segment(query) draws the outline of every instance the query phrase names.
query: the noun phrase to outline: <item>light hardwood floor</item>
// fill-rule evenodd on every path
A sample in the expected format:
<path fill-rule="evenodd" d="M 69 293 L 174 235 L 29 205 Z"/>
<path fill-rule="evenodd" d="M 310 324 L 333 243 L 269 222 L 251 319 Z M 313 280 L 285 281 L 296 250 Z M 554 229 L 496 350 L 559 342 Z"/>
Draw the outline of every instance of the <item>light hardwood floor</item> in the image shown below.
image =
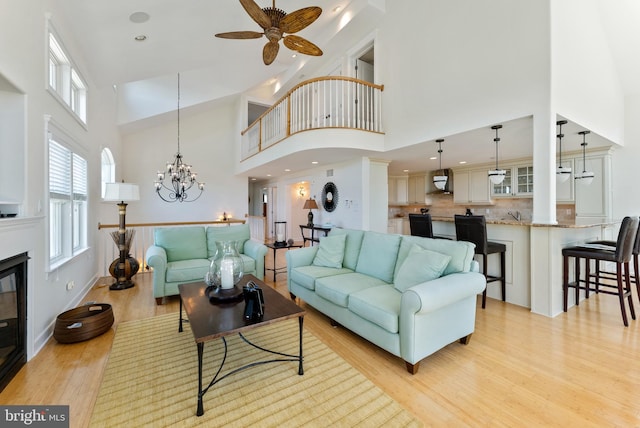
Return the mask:
<path fill-rule="evenodd" d="M 622 324 L 617 297 L 607 295 L 595 296 L 555 318 L 548 318 L 530 313 L 527 309 L 489 299 L 485 311 L 478 307 L 476 330 L 468 346 L 455 342 L 422 361 L 418 374 L 412 376 L 406 372 L 404 362 L 342 328 L 332 328 L 324 315 L 301 303 L 308 311 L 305 321 L 305 329 L 314 334 L 429 426 L 459 426 L 524 427 L 538 426 L 587 427 L 640 427 L 640 320 L 632 321 L 627 329 Z M 114 328 L 100 337 L 82 343 L 63 345 L 51 339 L 42 351 L 26 365 L 0 395 L 0 404 L 69 404 L 71 427 L 84 427 L 88 425 L 116 328 L 119 323 L 178 311 L 178 298 L 170 298 L 163 306 L 156 306 L 151 289 L 151 273 L 138 274 L 136 288 L 120 291 L 110 291 L 103 285 L 111 279 L 101 279 L 84 300 L 113 304 L 115 318 Z M 280 274 L 275 285 L 270 274 L 265 281 L 287 296 L 286 274 Z M 278 265 L 284 264 L 284 251 L 278 252 Z M 271 266 L 271 250 L 265 263 Z"/>

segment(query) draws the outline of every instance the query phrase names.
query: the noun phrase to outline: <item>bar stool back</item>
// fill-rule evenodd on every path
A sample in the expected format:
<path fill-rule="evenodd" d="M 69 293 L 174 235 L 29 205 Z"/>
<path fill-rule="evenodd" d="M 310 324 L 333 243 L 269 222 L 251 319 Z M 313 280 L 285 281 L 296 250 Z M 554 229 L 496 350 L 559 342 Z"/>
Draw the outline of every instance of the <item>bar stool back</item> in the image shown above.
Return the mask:
<path fill-rule="evenodd" d="M 416 236 L 424 237 L 433 238 L 432 219 L 430 214 L 414 214 L 410 213 L 409 216 L 410 227 L 410 231 L 411 235 Z"/>
<path fill-rule="evenodd" d="M 575 288 L 575 295 L 576 305 L 579 305 L 579 293 L 581 289 L 585 290 L 585 297 L 589 297 L 589 291 L 608 294 L 617 295 L 619 299 L 623 324 L 628 327 L 628 322 L 625 304 L 625 298 L 627 298 L 632 319 L 636 318 L 631 294 L 629 261 L 631 260 L 637 237 L 639 221 L 638 217 L 627 217 L 623 219 L 615 246 L 610 246 L 606 249 L 606 244 L 599 248 L 599 244 L 589 243 L 562 249 L 563 261 L 563 310 L 567 312 L 569 288 Z M 591 288 L 590 260 L 595 260 L 597 267 L 600 261 L 616 263 L 615 275 L 616 285 L 603 283 L 601 277 L 596 275 L 593 284 L 595 288 Z M 575 282 L 568 283 L 569 257 L 575 258 Z M 585 280 L 580 279 L 580 261 L 583 257 L 585 261 Z M 623 270 L 625 279 L 623 284 Z"/>
<path fill-rule="evenodd" d="M 488 284 L 490 282 L 501 281 L 502 302 L 506 299 L 505 293 L 506 289 L 505 270 L 505 263 L 506 245 L 500 243 L 488 241 L 486 227 L 486 220 L 484 216 L 472 215 L 455 215 L 456 240 L 471 242 L 475 244 L 475 254 L 482 255 L 482 271 Z M 487 271 L 487 259 L 489 254 L 495 254 L 500 253 L 500 273 L 497 275 L 489 275 Z M 486 303 L 486 295 L 487 291 L 485 286 L 482 299 L 482 307 L 484 310 Z"/>

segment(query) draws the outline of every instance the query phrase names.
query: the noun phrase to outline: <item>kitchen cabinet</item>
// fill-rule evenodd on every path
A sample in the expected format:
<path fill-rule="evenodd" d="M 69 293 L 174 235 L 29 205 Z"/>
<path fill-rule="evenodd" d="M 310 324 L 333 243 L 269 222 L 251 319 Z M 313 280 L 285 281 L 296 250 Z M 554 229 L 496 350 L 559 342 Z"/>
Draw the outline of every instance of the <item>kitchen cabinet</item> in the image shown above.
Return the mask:
<path fill-rule="evenodd" d="M 388 176 L 388 205 L 406 205 L 408 202 L 408 176 Z"/>
<path fill-rule="evenodd" d="M 533 165 L 524 163 L 526 164 L 507 164 L 501 167 L 507 171 L 504 180 L 499 184 L 490 184 L 492 196 L 499 197 L 533 197 Z"/>
<path fill-rule="evenodd" d="M 475 170 L 460 170 L 454 171 L 454 203 L 459 204 L 470 204 L 483 205 L 492 204 L 490 194 L 490 182 L 487 175 L 488 169 L 479 169 Z"/>
<path fill-rule="evenodd" d="M 583 170 L 592 171 L 594 175 L 593 181 L 587 185 L 578 180 L 574 180 L 575 207 L 576 217 L 588 217 L 609 218 L 611 215 L 611 155 L 608 153 L 594 153 L 586 156 L 586 168 L 583 167 L 583 161 L 582 157 L 576 157 L 574 160 L 575 169 L 573 171 L 573 177 L 581 174 Z"/>
<path fill-rule="evenodd" d="M 402 234 L 403 232 L 403 218 L 389 218 L 388 221 L 387 233 L 392 234 Z"/>
<path fill-rule="evenodd" d="M 408 204 L 425 204 L 426 196 L 426 174 L 422 174 L 418 175 L 410 175 L 408 178 Z"/>

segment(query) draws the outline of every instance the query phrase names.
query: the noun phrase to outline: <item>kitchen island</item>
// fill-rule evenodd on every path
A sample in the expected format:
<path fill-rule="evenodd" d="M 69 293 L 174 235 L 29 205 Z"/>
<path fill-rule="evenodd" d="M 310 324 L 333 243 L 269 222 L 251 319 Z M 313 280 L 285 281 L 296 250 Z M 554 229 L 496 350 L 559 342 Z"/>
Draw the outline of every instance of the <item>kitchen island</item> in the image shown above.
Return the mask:
<path fill-rule="evenodd" d="M 506 255 L 506 302 L 530 308 L 532 312 L 552 317 L 562 312 L 562 248 L 591 240 L 615 240 L 620 221 L 595 219 L 577 219 L 573 221 L 563 221 L 553 225 L 536 223 L 525 220 L 519 221 L 508 218 L 491 219 L 486 218 L 488 240 L 505 244 L 507 248 Z M 434 235 L 443 236 L 455 239 L 454 217 L 432 216 Z M 495 299 L 501 299 L 498 282 L 488 284 L 487 295 Z M 488 256 L 488 270 L 492 273 L 499 272 L 499 257 Z"/>

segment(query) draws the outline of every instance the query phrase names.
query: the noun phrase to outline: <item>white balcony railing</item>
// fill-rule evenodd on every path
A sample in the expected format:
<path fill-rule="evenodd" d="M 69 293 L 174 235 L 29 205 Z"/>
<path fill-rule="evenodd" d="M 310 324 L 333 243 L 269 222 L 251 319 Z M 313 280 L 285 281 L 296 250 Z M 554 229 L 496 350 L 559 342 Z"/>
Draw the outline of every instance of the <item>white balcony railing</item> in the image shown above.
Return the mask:
<path fill-rule="evenodd" d="M 383 86 L 352 78 L 336 76 L 328 76 L 303 82 L 295 87 L 264 113 L 242 133 L 242 161 L 296 133 L 315 129 L 332 128 L 355 129 L 379 133 L 383 132 L 382 123 L 381 94 Z"/>

